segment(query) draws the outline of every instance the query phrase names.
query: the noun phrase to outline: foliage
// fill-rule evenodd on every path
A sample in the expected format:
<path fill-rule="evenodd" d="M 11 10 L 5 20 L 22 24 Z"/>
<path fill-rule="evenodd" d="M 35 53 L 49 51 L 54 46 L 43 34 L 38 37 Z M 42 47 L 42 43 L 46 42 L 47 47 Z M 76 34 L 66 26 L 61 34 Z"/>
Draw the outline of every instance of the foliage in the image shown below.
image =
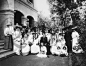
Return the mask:
<path fill-rule="evenodd" d="M 79 12 L 79 17 L 80 19 L 78 23 L 77 21 L 79 29 L 81 30 L 80 39 L 80 43 L 84 50 L 86 51 L 86 1 L 83 1 L 82 4 L 83 5 L 77 8 L 77 9 Z"/>
<path fill-rule="evenodd" d="M 79 40 L 81 45 L 84 50 L 86 50 L 86 1 L 84 0 L 75 0 L 78 2 L 73 2 L 73 0 L 69 0 L 71 1 L 67 0 L 66 1 L 64 0 L 48 0 L 51 6 L 50 6 L 52 17 L 53 22 L 54 20 L 54 16 L 53 15 L 55 14 L 59 16 L 59 17 L 56 21 L 60 23 L 58 23 L 59 25 L 57 26 L 64 26 L 65 27 L 73 24 L 73 25 L 78 27 L 80 35 L 80 40 Z"/>
<path fill-rule="evenodd" d="M 38 22 L 38 26 L 40 29 L 45 28 L 51 28 L 51 23 L 50 18 L 49 20 L 46 16 L 46 18 L 41 15 L 38 16 L 38 20 L 37 24 Z"/>

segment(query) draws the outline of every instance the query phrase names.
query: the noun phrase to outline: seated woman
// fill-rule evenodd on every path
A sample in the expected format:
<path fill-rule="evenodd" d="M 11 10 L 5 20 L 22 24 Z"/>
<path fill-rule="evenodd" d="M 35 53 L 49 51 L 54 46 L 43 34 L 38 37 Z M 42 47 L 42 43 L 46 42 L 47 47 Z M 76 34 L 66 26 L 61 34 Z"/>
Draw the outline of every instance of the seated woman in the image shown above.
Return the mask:
<path fill-rule="evenodd" d="M 67 50 L 67 46 L 65 45 L 65 41 L 63 37 L 61 36 L 57 43 L 57 51 L 58 55 L 66 55 L 67 56 L 68 55 Z"/>
<path fill-rule="evenodd" d="M 75 53 L 83 53 L 83 49 L 81 47 L 79 43 L 79 36 L 80 36 L 78 32 L 74 29 L 73 28 L 72 37 L 72 51 Z"/>
<path fill-rule="evenodd" d="M 61 43 L 58 39 L 58 43 L 56 40 L 56 46 L 57 48 L 56 55 L 60 55 L 61 53 Z"/>
<path fill-rule="evenodd" d="M 26 34 L 24 34 L 24 36 L 22 40 L 22 55 L 25 56 L 29 54 L 30 50 L 29 42 L 28 39 L 28 35 Z"/>
<path fill-rule="evenodd" d="M 40 48 L 39 45 L 36 45 L 40 42 L 39 41 L 38 39 L 35 39 L 32 46 L 31 47 L 31 52 L 32 54 L 36 54 L 40 52 Z"/>
<path fill-rule="evenodd" d="M 37 54 L 38 57 L 45 58 L 47 57 L 46 52 L 47 54 L 47 49 L 43 44 L 42 42 L 41 44 L 40 50 L 39 54 Z"/>
<path fill-rule="evenodd" d="M 55 38 L 52 43 L 51 41 L 52 45 L 51 43 L 51 49 L 50 50 L 53 55 L 56 55 L 57 53 L 56 41 Z"/>
<path fill-rule="evenodd" d="M 61 54 L 65 54 L 63 55 L 68 56 L 67 47 L 65 44 L 66 43 L 64 37 L 62 37 L 61 40 L 61 46 L 62 44 L 61 50 Z"/>

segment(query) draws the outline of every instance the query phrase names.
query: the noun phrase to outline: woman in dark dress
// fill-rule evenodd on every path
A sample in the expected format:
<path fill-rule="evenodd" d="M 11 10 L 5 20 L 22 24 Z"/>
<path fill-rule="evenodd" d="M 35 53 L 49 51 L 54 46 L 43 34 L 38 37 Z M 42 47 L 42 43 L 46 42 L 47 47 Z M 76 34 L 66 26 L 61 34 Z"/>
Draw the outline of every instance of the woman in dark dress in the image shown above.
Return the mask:
<path fill-rule="evenodd" d="M 5 39 L 4 44 L 4 49 L 6 50 L 11 49 L 9 50 L 13 50 L 13 43 L 12 34 L 14 33 L 14 29 L 11 23 L 9 24 L 7 24 L 5 29 L 4 30 Z"/>
<path fill-rule="evenodd" d="M 64 38 L 65 38 L 67 49 L 68 47 L 68 53 L 71 53 L 72 51 L 72 40 L 71 42 L 72 38 L 72 35 L 71 37 L 72 31 L 66 31 L 65 34 Z"/>

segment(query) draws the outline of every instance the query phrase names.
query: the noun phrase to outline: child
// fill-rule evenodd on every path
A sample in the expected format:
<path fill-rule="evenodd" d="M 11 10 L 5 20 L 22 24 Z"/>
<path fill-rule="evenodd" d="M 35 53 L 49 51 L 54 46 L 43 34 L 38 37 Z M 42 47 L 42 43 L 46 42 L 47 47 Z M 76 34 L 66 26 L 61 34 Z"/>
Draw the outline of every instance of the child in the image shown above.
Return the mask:
<path fill-rule="evenodd" d="M 44 43 L 41 43 L 40 52 L 41 53 L 37 54 L 38 57 L 45 58 L 47 57 L 46 52 L 47 54 L 47 50 L 46 47 L 42 44 Z"/>

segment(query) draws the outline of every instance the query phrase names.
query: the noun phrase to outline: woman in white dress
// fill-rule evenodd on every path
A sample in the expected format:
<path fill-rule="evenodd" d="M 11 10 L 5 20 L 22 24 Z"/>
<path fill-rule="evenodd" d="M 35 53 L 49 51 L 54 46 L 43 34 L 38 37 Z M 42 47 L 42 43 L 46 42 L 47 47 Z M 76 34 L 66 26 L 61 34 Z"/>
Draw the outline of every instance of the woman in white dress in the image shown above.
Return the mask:
<path fill-rule="evenodd" d="M 61 40 L 61 54 L 63 54 L 67 56 L 68 56 L 67 50 L 67 46 L 64 44 L 66 43 L 64 37 L 62 37 Z"/>
<path fill-rule="evenodd" d="M 64 37 L 63 36 L 59 34 L 57 44 L 56 43 L 57 49 L 57 54 L 60 55 L 64 54 L 64 55 L 68 56 L 67 50 L 67 46 L 64 44 L 66 43 Z"/>
<path fill-rule="evenodd" d="M 57 51 L 56 52 L 57 55 L 61 55 L 62 53 L 62 44 L 61 40 L 62 36 L 60 35 L 58 35 L 58 38 L 56 42 Z"/>
<path fill-rule="evenodd" d="M 51 46 L 50 50 L 53 55 L 57 55 L 57 49 L 56 44 L 56 40 L 57 39 L 53 38 L 51 43 L 53 44 L 50 44 Z"/>
<path fill-rule="evenodd" d="M 75 53 L 82 53 L 83 51 L 80 45 L 79 44 L 79 40 L 78 42 L 79 38 L 79 33 L 75 30 L 73 30 L 72 35 L 72 51 Z"/>
<path fill-rule="evenodd" d="M 16 27 L 13 35 L 13 43 L 14 41 L 13 51 L 18 55 L 20 55 L 21 45 L 22 35 L 21 34 L 20 27 Z"/>
<path fill-rule="evenodd" d="M 36 39 L 35 39 L 32 46 L 31 47 L 31 53 L 34 54 L 38 54 L 40 52 L 40 48 L 38 44 L 39 42 L 38 38 Z"/>
<path fill-rule="evenodd" d="M 57 51 L 56 50 L 56 55 L 61 55 L 61 41 L 59 39 L 56 43 Z"/>
<path fill-rule="evenodd" d="M 28 39 L 28 35 L 26 34 L 25 34 L 22 40 L 22 55 L 25 56 L 29 54 L 30 48 Z"/>

